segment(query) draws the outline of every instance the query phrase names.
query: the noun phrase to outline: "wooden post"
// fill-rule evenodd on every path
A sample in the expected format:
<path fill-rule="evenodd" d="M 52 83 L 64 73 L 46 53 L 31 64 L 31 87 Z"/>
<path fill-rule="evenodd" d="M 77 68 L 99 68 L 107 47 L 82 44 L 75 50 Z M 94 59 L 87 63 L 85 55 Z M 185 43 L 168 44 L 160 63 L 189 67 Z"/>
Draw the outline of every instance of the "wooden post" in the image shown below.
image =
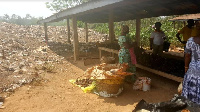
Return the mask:
<path fill-rule="evenodd" d="M 74 53 L 74 61 L 77 61 L 79 57 L 79 53 L 78 44 L 78 38 L 77 25 L 77 20 L 76 16 L 73 16 L 72 20 L 73 26 L 73 35 L 74 33 L 73 37 L 73 41 Z"/>
<path fill-rule="evenodd" d="M 85 32 L 86 44 L 88 41 L 88 27 L 86 21 L 85 23 Z"/>
<path fill-rule="evenodd" d="M 4 50 L 2 50 L 2 59 L 6 59 Z"/>
<path fill-rule="evenodd" d="M 70 27 L 69 22 L 69 18 L 67 18 L 67 26 L 68 38 L 68 43 L 72 44 L 71 43 L 70 36 Z"/>
<path fill-rule="evenodd" d="M 178 24 L 177 29 L 179 30 L 180 27 L 182 23 L 179 22 L 181 21 L 177 21 Z"/>
<path fill-rule="evenodd" d="M 174 28 L 175 30 L 175 21 L 173 21 Z"/>
<path fill-rule="evenodd" d="M 48 40 L 47 27 L 47 23 L 44 23 L 45 36 L 45 41 L 48 46 Z"/>
<path fill-rule="evenodd" d="M 99 58 L 101 61 L 102 53 L 101 49 L 99 49 L 99 50 Z"/>
<path fill-rule="evenodd" d="M 109 17 L 109 39 L 110 43 L 113 42 L 115 37 L 114 36 L 114 19 L 113 10 L 110 10 Z"/>
<path fill-rule="evenodd" d="M 140 32 L 141 20 L 142 19 L 138 18 L 136 20 L 136 41 L 139 48 L 140 46 Z"/>

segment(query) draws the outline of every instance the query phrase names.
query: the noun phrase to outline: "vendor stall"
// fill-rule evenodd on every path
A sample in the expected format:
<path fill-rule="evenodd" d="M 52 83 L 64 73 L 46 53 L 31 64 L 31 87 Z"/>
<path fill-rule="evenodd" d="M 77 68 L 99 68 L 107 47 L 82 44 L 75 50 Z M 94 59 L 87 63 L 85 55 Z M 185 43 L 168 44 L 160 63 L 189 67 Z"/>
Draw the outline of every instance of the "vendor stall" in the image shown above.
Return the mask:
<path fill-rule="evenodd" d="M 104 64 L 100 64 L 87 69 L 83 75 L 75 80 L 70 80 L 70 82 L 80 87 L 85 92 L 91 92 L 103 97 L 111 97 L 119 95 L 123 90 L 123 86 L 125 77 L 129 75 L 133 75 L 133 73 L 127 72 L 126 71 L 128 67 L 128 64 L 121 64 L 123 65 L 117 64 L 110 64 L 102 63 Z"/>
<path fill-rule="evenodd" d="M 139 52 L 136 51 L 137 58 L 138 62 L 138 64 L 136 64 L 136 67 L 142 69 L 156 74 L 161 76 L 178 82 L 182 82 L 184 74 L 184 70 L 183 53 L 165 52 L 164 52 L 162 57 L 152 57 L 152 51 L 150 50 L 141 50 L 143 51 L 138 50 Z M 100 60 L 102 56 L 101 52 L 104 51 L 114 54 L 118 55 L 118 50 L 116 50 L 104 47 L 99 47 L 99 52 Z M 176 66 L 179 68 L 174 68 L 174 66 Z M 171 63 L 173 65 L 171 65 L 167 63 Z M 159 66 L 163 68 L 156 67 Z M 155 64 L 158 63 L 160 64 Z M 163 70 L 164 69 L 166 70 Z"/>
<path fill-rule="evenodd" d="M 162 16 L 178 15 L 185 14 L 191 14 L 200 13 L 200 6 L 199 8 L 200 1 L 196 0 L 170 0 L 166 1 L 154 0 L 101 0 L 92 0 L 84 4 L 58 12 L 53 15 L 37 22 L 44 24 L 46 41 L 48 41 L 47 28 L 47 23 L 60 21 L 64 19 L 72 19 L 73 33 L 74 33 L 73 37 L 74 57 L 74 61 L 78 60 L 80 55 L 78 49 L 79 45 L 77 27 L 77 20 L 85 22 L 86 36 L 86 41 L 87 43 L 88 34 L 87 27 L 87 23 L 109 23 L 109 33 L 108 42 L 113 43 L 115 39 L 114 30 L 114 22 L 126 21 L 136 19 L 136 41 L 138 46 L 140 47 L 140 35 L 141 19 L 146 18 Z M 182 68 L 183 64 L 183 54 L 176 56 L 168 52 L 164 53 L 164 57 L 152 57 L 151 53 L 147 53 L 150 51 L 145 51 L 141 56 L 140 53 L 137 57 L 138 63 L 146 67 L 160 71 L 180 77 L 183 77 L 184 73 L 184 68 Z M 112 57 L 114 54 L 118 54 L 117 50 L 114 50 L 100 47 L 99 50 L 100 58 L 102 55 L 102 51 L 110 52 Z M 67 22 L 68 30 L 69 32 L 69 22 Z"/>

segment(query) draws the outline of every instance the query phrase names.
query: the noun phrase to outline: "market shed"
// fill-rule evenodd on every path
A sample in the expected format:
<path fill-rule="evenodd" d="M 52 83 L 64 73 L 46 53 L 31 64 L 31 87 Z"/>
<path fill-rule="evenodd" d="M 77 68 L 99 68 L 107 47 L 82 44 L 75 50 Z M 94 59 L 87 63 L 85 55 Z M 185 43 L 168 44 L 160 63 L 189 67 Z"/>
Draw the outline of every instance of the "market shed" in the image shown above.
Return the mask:
<path fill-rule="evenodd" d="M 45 19 L 39 21 L 39 23 L 41 23 L 56 22 L 67 18 L 71 18 L 76 15 L 77 20 L 78 20 L 89 23 L 108 23 L 111 12 L 114 15 L 113 20 L 114 22 L 130 20 L 140 18 L 145 18 L 161 16 L 177 15 L 188 14 L 199 13 L 200 11 L 200 1 L 198 0 L 93 0 L 91 1 L 72 8 L 61 11 Z"/>
<path fill-rule="evenodd" d="M 187 14 L 191 14 L 200 13 L 200 1 L 198 0 L 90 0 L 92 1 L 77 6 L 72 8 L 67 9 L 59 12 L 51 16 L 37 22 L 40 24 L 44 23 L 45 33 L 45 37 L 46 41 L 48 40 L 47 35 L 47 23 L 56 22 L 60 21 L 64 19 L 67 19 L 67 23 L 68 33 L 69 31 L 69 19 L 72 19 L 73 27 L 73 33 L 74 33 L 73 37 L 74 41 L 73 40 L 74 50 L 74 60 L 76 61 L 78 58 L 78 39 L 77 24 L 77 20 L 82 21 L 86 23 L 86 41 L 87 43 L 88 34 L 87 27 L 87 23 L 108 23 L 109 25 L 109 41 L 112 43 L 115 37 L 114 32 L 114 22 L 124 21 L 136 19 L 136 40 L 139 46 L 140 46 L 140 28 L 141 20 L 139 19 L 146 18 L 162 16 L 178 15 Z M 69 39 L 69 34 L 68 36 L 68 41 Z M 180 79 L 175 79 L 178 80 Z"/>
<path fill-rule="evenodd" d="M 188 19 L 199 20 L 200 20 L 200 14 L 186 14 L 188 15 L 184 15 L 180 16 L 170 19 L 170 21 L 187 21 Z"/>
<path fill-rule="evenodd" d="M 140 19 L 161 16 L 177 15 L 186 14 L 200 13 L 200 1 L 198 0 L 93 0 L 91 1 L 72 8 L 61 11 L 53 15 L 42 20 L 38 21 L 38 23 L 44 23 L 45 29 L 45 34 L 46 40 L 48 40 L 47 35 L 47 30 L 46 23 L 55 22 L 62 21 L 60 20 L 72 18 L 73 23 L 74 35 L 74 40 L 75 52 L 79 53 L 77 51 L 78 41 L 77 36 L 78 34 L 76 29 L 77 29 L 76 21 L 78 20 L 82 21 L 86 23 L 109 23 L 109 40 L 112 42 L 114 39 L 114 23 L 112 22 L 116 22 L 130 20 L 136 19 L 137 23 L 136 28 L 136 36 L 138 44 L 139 46 L 140 44 Z M 75 59 L 76 61 L 78 55 L 75 54 Z M 69 23 L 68 25 L 68 30 L 69 28 Z M 87 36 L 87 32 L 86 30 L 86 34 Z M 86 39 L 87 41 L 87 37 L 86 35 Z"/>
<path fill-rule="evenodd" d="M 174 25 L 174 29 L 175 27 L 175 23 L 178 22 L 178 23 L 182 22 L 184 25 L 185 27 L 186 25 L 186 21 L 190 19 L 192 19 L 196 21 L 199 21 L 200 19 L 200 13 L 196 14 L 187 14 L 175 17 L 169 20 L 170 21 L 172 21 Z M 179 30 L 179 26 L 178 24 L 178 28 Z"/>

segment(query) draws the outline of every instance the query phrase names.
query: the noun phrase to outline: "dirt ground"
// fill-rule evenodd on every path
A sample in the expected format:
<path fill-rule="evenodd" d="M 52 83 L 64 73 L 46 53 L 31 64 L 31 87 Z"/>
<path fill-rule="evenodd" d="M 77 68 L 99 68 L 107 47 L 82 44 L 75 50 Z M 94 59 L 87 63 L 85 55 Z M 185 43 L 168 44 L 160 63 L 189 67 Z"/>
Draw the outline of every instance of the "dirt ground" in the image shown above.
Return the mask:
<path fill-rule="evenodd" d="M 32 75 L 38 75 L 36 79 L 32 83 L 28 84 L 24 84 L 20 87 L 13 91 L 9 92 L 5 92 L 0 93 L 0 96 L 6 97 L 4 104 L 4 108 L 0 108 L 0 112 L 131 112 L 136 104 L 138 102 L 143 99 L 150 103 L 155 103 L 170 100 L 177 92 L 177 88 L 179 83 L 159 76 L 137 68 L 137 76 L 145 76 L 151 78 L 152 82 L 151 90 L 146 92 L 133 90 L 132 85 L 125 83 L 123 92 L 118 97 L 108 98 L 101 97 L 91 93 L 85 93 L 78 87 L 76 87 L 69 82 L 70 79 L 75 79 L 82 75 L 85 70 L 90 67 L 100 62 L 92 61 L 88 63 L 91 65 L 84 66 L 84 58 L 82 58 L 78 61 L 74 63 L 71 57 L 73 53 L 71 48 L 67 49 L 64 43 L 60 43 L 67 39 L 65 36 L 60 35 L 59 27 L 51 28 L 49 39 L 52 43 L 49 48 L 42 49 L 42 51 L 37 51 L 37 49 L 44 45 L 43 38 L 39 35 L 43 35 L 42 31 L 39 26 L 31 26 L 28 32 L 26 27 L 21 27 L 21 26 L 4 23 L 2 23 L 4 27 L 0 27 L 1 29 L 0 38 L 5 45 L 0 47 L 7 49 L 5 54 L 11 63 L 4 63 L 8 62 L 0 58 L 2 68 L 0 68 L 0 81 L 7 80 L 9 76 L 12 80 L 13 79 L 20 76 L 28 76 L 30 65 L 34 65 L 38 66 L 35 61 L 41 62 L 45 62 L 46 59 L 51 60 L 55 65 L 55 70 L 52 72 L 39 71 L 35 71 L 34 66 L 32 67 L 34 71 L 33 73 L 38 73 Z M 13 63 L 18 67 L 19 66 L 16 62 L 20 62 L 28 59 L 29 60 L 22 65 L 27 67 L 23 74 L 19 72 L 8 71 L 11 70 L 16 68 L 9 65 Z M 98 58 L 98 50 L 93 50 L 94 55 L 92 57 Z M 18 45 L 17 42 L 21 46 L 20 49 L 16 49 L 15 44 Z M 24 53 L 28 52 L 29 55 L 21 55 L 21 52 Z M 6 72 L 4 69 L 5 67 L 9 68 Z M 92 37 L 97 37 L 96 32 Z M 91 41 L 96 39 L 98 38 L 91 38 Z M 11 72 L 16 74 L 8 74 L 7 71 L 10 73 Z M 14 31 L 12 36 L 11 33 L 12 31 Z M 13 55 L 8 53 L 13 52 Z M 17 53 L 21 56 L 15 55 Z M 100 34 L 99 37 L 103 37 Z M 43 49 L 45 53 L 43 55 Z M 13 82 L 11 79 L 9 82 Z M 92 54 L 87 54 L 90 56 Z M 1 78 L 4 76 L 6 78 Z M 5 72 L 7 73 L 5 76 Z"/>
<path fill-rule="evenodd" d="M 66 61 L 61 64 L 57 65 L 56 73 L 45 73 L 40 76 L 44 79 L 43 80 L 34 82 L 30 84 L 24 86 L 18 89 L 11 96 L 5 99 L 4 109 L 0 109 L 0 112 L 131 112 L 134 108 L 135 103 L 136 103 L 142 99 L 146 100 L 148 102 L 157 102 L 166 101 L 170 99 L 177 93 L 177 89 L 178 83 L 148 72 L 138 69 L 137 70 L 137 76 L 146 76 L 152 78 L 152 85 L 151 90 L 146 92 L 133 90 L 131 84 L 125 84 L 123 93 L 117 97 L 109 98 L 104 98 L 91 93 L 85 93 L 78 87 L 73 86 L 69 81 L 71 79 L 75 79 L 79 76 L 83 74 L 84 71 L 75 65 L 83 65 L 83 61 L 78 62 L 73 64 Z"/>

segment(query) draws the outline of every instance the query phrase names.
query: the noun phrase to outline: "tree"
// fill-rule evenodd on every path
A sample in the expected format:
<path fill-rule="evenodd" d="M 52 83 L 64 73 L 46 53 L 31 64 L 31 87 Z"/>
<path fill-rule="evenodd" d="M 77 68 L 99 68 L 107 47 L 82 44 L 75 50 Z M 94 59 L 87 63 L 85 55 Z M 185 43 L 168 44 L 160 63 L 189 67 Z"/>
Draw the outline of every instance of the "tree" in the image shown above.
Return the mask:
<path fill-rule="evenodd" d="M 31 19 L 33 17 L 29 14 L 26 14 L 25 20 L 26 19 Z"/>
<path fill-rule="evenodd" d="M 10 18 L 8 14 L 4 14 L 4 15 L 3 19 L 7 20 L 11 19 Z"/>
<path fill-rule="evenodd" d="M 73 7 L 77 5 L 79 5 L 85 2 L 92 1 L 90 0 L 53 0 L 53 2 L 46 2 L 46 7 L 52 11 L 58 12 L 65 9 Z"/>

